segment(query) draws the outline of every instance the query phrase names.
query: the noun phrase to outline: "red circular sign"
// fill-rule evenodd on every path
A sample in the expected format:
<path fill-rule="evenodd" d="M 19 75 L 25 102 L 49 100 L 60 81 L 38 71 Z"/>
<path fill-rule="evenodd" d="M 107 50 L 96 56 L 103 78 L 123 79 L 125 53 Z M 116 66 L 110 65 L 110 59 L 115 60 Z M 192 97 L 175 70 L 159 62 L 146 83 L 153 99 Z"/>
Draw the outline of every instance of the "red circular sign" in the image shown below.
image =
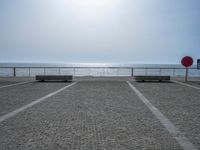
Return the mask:
<path fill-rule="evenodd" d="M 182 65 L 186 67 L 190 67 L 193 63 L 193 58 L 189 56 L 184 56 L 186 57 L 183 57 L 181 61 Z"/>

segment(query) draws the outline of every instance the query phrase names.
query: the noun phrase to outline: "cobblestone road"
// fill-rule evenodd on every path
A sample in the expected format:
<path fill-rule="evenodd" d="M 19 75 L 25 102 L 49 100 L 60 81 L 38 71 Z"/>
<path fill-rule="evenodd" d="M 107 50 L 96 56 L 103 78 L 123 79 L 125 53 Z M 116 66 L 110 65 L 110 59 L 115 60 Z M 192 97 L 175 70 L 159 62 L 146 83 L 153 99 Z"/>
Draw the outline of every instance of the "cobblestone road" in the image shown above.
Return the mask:
<path fill-rule="evenodd" d="M 13 149 L 28 150 L 35 150 L 39 149 L 50 150 L 62 149 L 71 150 L 135 150 L 133 149 L 165 150 L 182 149 L 176 141 L 168 132 L 149 110 L 139 99 L 136 95 L 130 88 L 126 82 L 122 81 L 80 81 L 75 85 L 22 112 L 11 118 L 0 123 L 0 149 L 3 150 Z M 45 83 L 42 85 L 38 83 L 37 87 L 42 93 L 45 88 L 45 84 L 53 84 L 51 83 Z M 24 93 L 20 92 L 20 95 L 16 95 L 16 102 Z M 25 86 L 27 86 L 27 91 L 32 86 L 26 85 L 20 85 L 18 88 Z M 60 84 L 54 84 L 55 88 L 59 88 Z M 39 95 L 39 93 L 35 92 L 35 96 Z"/>

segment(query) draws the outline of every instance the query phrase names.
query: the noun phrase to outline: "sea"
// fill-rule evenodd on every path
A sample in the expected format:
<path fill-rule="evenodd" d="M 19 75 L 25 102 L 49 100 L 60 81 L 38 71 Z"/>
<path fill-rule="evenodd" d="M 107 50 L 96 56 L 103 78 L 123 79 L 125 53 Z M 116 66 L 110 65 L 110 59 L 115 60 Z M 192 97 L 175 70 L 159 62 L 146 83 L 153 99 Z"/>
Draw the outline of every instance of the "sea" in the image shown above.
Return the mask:
<path fill-rule="evenodd" d="M 19 77 L 33 76 L 38 75 L 49 75 L 47 74 L 55 75 L 63 75 L 68 74 L 76 76 L 121 76 L 142 75 L 167 75 L 179 77 L 180 76 L 184 76 L 185 74 L 185 69 L 182 65 L 178 64 L 125 64 L 119 63 L 121 64 L 115 63 L 0 63 L 0 76 L 3 77 L 7 77 L 14 76 L 14 74 Z M 197 70 L 197 65 L 194 65 L 189 68 L 189 76 L 200 77 L 200 71 L 198 68 Z M 15 68 L 15 74 L 14 71 L 14 66 Z"/>

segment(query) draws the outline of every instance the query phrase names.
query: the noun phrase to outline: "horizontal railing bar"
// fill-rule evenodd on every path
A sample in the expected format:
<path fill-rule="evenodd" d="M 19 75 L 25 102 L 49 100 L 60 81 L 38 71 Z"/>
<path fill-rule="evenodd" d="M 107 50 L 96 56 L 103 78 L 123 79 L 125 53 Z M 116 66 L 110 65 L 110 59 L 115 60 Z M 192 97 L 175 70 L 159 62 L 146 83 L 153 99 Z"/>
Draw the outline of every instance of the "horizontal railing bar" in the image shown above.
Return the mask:
<path fill-rule="evenodd" d="M 60 69 L 58 68 L 63 69 L 75 69 L 73 68 L 78 69 L 133 69 L 131 68 L 136 69 L 184 69 L 186 68 L 168 67 L 162 67 L 164 68 L 160 67 L 0 67 L 2 69 L 14 69 L 12 68 L 21 69 L 30 69 L 28 68 L 33 69 L 45 69 L 43 68 L 50 69 Z M 190 69 L 198 69 L 196 68 L 187 68 Z"/>

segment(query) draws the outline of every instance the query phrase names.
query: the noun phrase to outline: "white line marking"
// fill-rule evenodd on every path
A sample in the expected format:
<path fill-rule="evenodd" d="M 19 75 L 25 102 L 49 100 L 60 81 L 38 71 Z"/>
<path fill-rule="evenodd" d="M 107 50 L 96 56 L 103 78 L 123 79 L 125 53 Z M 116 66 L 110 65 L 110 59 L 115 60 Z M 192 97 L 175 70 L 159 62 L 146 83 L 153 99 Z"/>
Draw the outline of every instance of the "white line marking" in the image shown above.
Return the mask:
<path fill-rule="evenodd" d="M 62 88 L 43 97 L 36 100 L 26 105 L 11 112 L 0 117 L 0 123 L 14 116 L 28 108 L 33 106 L 41 102 L 42 101 L 43 101 L 52 96 L 57 94 L 62 91 L 76 84 L 78 82 L 75 82 Z"/>
<path fill-rule="evenodd" d="M 20 85 L 32 82 L 34 81 L 26 81 L 28 82 L 23 82 L 12 84 L 1 86 L 0 89 L 3 88 L 9 87 L 13 86 Z"/>
<path fill-rule="evenodd" d="M 198 87 L 188 84 L 177 81 L 173 80 L 172 82 L 185 86 L 189 87 L 200 90 L 200 87 Z"/>
<path fill-rule="evenodd" d="M 128 80 L 127 82 L 128 84 L 131 88 L 137 95 L 140 99 L 151 111 L 157 118 L 168 131 L 176 140 L 182 147 L 185 150 L 197 150 L 197 148 L 190 142 L 188 138 L 187 139 L 181 131 L 179 131 L 179 129 L 174 126 L 172 122 L 159 111 L 156 107 L 152 105 L 149 101 L 140 91 L 136 89 L 136 87 L 132 85 Z"/>

